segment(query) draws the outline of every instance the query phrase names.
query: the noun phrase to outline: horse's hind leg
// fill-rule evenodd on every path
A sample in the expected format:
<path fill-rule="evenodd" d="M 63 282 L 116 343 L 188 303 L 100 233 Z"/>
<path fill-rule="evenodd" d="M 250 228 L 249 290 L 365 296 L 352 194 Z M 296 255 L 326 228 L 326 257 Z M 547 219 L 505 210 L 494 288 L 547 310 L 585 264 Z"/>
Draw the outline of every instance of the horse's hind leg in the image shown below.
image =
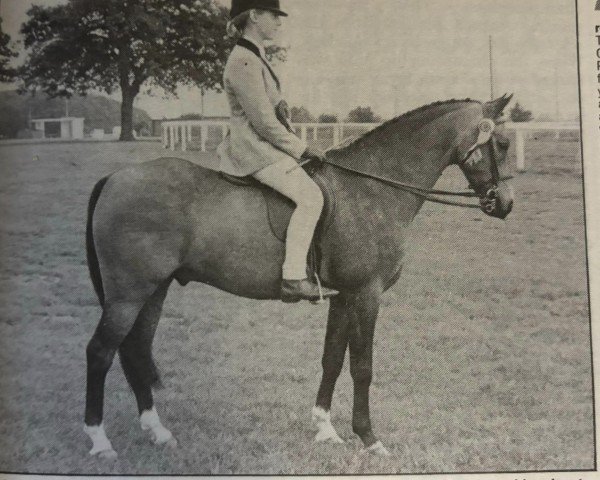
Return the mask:
<path fill-rule="evenodd" d="M 316 403 L 312 411 L 312 419 L 318 430 L 314 441 L 325 442 L 343 443 L 343 440 L 339 437 L 332 424 L 330 414 L 333 392 L 344 362 L 344 358 L 348 343 L 348 318 L 346 310 L 343 306 L 345 302 L 344 296 L 341 294 L 331 299 L 324 350 L 322 361 L 323 373 Z"/>
<path fill-rule="evenodd" d="M 170 279 L 158 288 L 142 309 L 133 327 L 119 348 L 120 360 L 127 379 L 135 395 L 140 415 L 140 422 L 142 430 L 149 430 L 153 440 L 156 444 L 163 444 L 167 443 L 176 447 L 176 441 L 169 430 L 164 427 L 161 423 L 153 401 L 152 386 L 159 382 L 159 378 L 152 354 L 152 344 L 160 318 L 164 301 L 170 284 Z"/>
<path fill-rule="evenodd" d="M 93 443 L 90 454 L 105 457 L 116 457 L 116 453 L 106 435 L 103 425 L 103 411 L 105 380 L 117 350 L 132 328 L 139 313 L 145 303 L 147 297 L 142 300 L 105 301 L 102 317 L 98 326 L 87 347 L 87 379 L 85 425 L 84 430 L 90 437 Z"/>

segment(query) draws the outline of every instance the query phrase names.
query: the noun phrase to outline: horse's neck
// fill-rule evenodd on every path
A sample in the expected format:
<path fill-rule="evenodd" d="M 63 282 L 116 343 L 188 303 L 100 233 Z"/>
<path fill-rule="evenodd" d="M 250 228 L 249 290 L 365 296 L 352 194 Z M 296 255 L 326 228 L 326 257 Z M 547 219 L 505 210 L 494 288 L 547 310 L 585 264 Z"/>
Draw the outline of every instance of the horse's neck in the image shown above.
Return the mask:
<path fill-rule="evenodd" d="M 441 110 L 430 112 L 425 110 L 410 121 L 393 121 L 339 152 L 339 161 L 345 165 L 358 170 L 427 188 L 433 187 L 445 169 L 452 162 L 451 153 L 456 144 L 458 131 L 457 123 L 462 123 L 477 111 L 477 107 L 473 105 L 450 104 L 437 106 Z"/>

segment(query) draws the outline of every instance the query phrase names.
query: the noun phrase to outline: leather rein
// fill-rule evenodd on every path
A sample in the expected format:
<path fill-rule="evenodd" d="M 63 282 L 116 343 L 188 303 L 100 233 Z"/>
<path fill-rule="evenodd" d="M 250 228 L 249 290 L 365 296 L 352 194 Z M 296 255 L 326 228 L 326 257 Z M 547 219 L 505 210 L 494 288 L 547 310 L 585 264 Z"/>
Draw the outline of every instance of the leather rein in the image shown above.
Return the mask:
<path fill-rule="evenodd" d="M 484 209 L 489 213 L 495 208 L 496 190 L 500 181 L 508 180 L 513 178 L 509 176 L 505 177 L 500 176 L 497 162 L 493 146 L 491 146 L 491 169 L 493 185 L 487 191 L 485 195 L 481 196 L 475 192 L 465 191 L 461 192 L 433 189 L 429 189 L 362 171 L 327 160 L 323 160 L 324 163 L 340 169 L 346 171 L 359 175 L 366 178 L 372 179 L 422 198 L 426 201 L 465 208 L 480 209 Z M 489 144 L 492 140 L 492 135 L 495 125 L 493 121 L 489 119 L 484 119 L 479 125 L 479 137 L 476 143 L 469 149 L 459 165 L 464 174 L 465 165 L 474 153 L 483 146 Z M 438 198 L 444 196 L 470 198 L 480 198 L 480 205 L 468 203 L 448 199 Z"/>
<path fill-rule="evenodd" d="M 393 187 L 413 194 L 426 200 L 431 202 L 467 208 L 473 208 L 480 209 L 479 205 L 440 198 L 437 196 L 448 196 L 472 198 L 479 196 L 474 192 L 456 192 L 432 189 L 427 189 L 414 185 L 383 177 L 332 162 L 324 159 L 323 163 L 327 164 L 340 169 L 346 171 L 359 175 L 366 178 L 372 179 Z"/>

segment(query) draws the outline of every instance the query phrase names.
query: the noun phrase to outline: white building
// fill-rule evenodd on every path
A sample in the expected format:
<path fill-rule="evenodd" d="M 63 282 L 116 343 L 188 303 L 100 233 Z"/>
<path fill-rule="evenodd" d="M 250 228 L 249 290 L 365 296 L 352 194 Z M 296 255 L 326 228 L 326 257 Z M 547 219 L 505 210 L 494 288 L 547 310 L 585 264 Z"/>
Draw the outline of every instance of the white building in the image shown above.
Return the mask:
<path fill-rule="evenodd" d="M 60 118 L 40 119 L 31 119 L 31 128 L 42 133 L 42 138 L 80 139 L 84 139 L 84 118 L 74 117 L 64 117 Z"/>

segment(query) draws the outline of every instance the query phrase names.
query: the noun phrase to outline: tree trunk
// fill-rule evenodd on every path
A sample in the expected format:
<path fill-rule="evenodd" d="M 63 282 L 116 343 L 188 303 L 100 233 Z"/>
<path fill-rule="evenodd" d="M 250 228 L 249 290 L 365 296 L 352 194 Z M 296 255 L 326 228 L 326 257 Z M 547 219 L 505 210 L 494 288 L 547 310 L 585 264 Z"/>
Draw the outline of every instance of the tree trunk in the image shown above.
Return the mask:
<path fill-rule="evenodd" d="M 135 140 L 133 133 L 133 104 L 137 93 L 130 87 L 128 88 L 123 88 L 122 91 L 121 118 L 121 128 L 120 141 L 131 141 Z"/>

